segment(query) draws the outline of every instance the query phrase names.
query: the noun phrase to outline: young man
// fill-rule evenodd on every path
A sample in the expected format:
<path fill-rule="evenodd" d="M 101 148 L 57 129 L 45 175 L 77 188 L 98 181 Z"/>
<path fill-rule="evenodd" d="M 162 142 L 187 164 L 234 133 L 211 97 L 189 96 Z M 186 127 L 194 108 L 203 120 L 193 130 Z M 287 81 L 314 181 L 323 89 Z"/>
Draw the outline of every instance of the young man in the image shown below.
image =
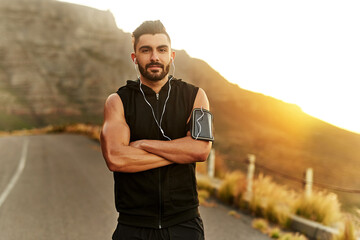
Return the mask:
<path fill-rule="evenodd" d="M 104 112 L 104 122 L 101 135 L 101 144 L 103 155 L 110 170 L 114 172 L 115 192 L 115 200 L 116 208 L 119 213 L 118 224 L 113 236 L 114 240 L 125 239 L 170 239 L 174 240 L 179 239 L 193 240 L 204 239 L 203 225 L 198 210 L 198 201 L 195 174 L 195 163 L 205 161 L 211 149 L 211 142 L 205 139 L 199 140 L 190 134 L 190 120 L 193 109 L 199 108 L 203 111 L 209 110 L 209 103 L 205 92 L 201 89 L 177 79 L 169 75 L 169 69 L 175 58 L 175 52 L 172 51 L 170 38 L 164 27 L 160 21 L 146 21 L 133 32 L 134 52 L 130 55 L 133 61 L 138 67 L 141 76 L 135 81 L 129 81 L 115 93 L 110 95 L 106 101 Z"/>

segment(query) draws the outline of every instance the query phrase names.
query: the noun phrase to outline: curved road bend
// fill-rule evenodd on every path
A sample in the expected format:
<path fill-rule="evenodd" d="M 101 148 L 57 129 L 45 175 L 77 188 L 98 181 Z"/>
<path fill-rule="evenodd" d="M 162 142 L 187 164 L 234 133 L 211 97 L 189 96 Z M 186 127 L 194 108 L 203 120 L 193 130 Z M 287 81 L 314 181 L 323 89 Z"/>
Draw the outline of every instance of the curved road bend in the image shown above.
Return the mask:
<path fill-rule="evenodd" d="M 22 137 L 0 137 L 0 239 L 9 240 L 25 239 L 30 240 L 95 240 L 110 239 L 116 223 L 117 216 L 114 205 L 113 194 L 113 183 L 112 174 L 108 171 L 101 154 L 99 144 L 83 136 L 62 134 L 58 135 L 26 136 Z M 205 226 L 206 240 L 267 240 L 270 238 L 251 228 L 251 218 L 245 215 L 237 219 L 228 215 L 229 209 L 221 205 L 213 208 L 200 207 Z"/>

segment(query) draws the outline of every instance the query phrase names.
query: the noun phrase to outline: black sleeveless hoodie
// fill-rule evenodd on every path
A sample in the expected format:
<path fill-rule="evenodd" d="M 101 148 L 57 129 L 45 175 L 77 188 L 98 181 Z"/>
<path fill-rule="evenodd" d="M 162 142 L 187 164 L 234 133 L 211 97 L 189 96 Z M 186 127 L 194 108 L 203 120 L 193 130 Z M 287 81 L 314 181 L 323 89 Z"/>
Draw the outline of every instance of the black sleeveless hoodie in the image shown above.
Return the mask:
<path fill-rule="evenodd" d="M 114 172 L 115 190 L 115 200 L 116 208 L 119 213 L 119 223 L 135 226 L 154 228 L 162 228 L 177 224 L 191 219 L 199 215 L 198 210 L 198 199 L 196 187 L 195 168 L 195 163 L 190 164 L 173 164 L 163 167 L 136 173 L 128 173 Z M 185 137 L 188 130 L 187 120 L 191 113 L 198 88 L 192 85 L 176 79 L 170 77 L 170 80 L 164 85 L 158 95 L 150 88 L 144 85 L 141 86 L 147 100 L 152 106 L 156 117 L 159 123 L 163 110 L 164 104 L 168 95 L 169 83 L 171 87 L 170 96 L 167 103 L 161 126 L 163 128 L 165 135 L 173 139 Z M 167 140 L 162 135 L 154 119 L 152 111 L 150 107 L 145 101 L 140 89 L 140 85 L 139 80 L 135 81 L 128 80 L 126 85 L 120 88 L 117 92 L 123 102 L 125 117 L 131 133 L 130 141 L 134 141 L 142 139 Z"/>

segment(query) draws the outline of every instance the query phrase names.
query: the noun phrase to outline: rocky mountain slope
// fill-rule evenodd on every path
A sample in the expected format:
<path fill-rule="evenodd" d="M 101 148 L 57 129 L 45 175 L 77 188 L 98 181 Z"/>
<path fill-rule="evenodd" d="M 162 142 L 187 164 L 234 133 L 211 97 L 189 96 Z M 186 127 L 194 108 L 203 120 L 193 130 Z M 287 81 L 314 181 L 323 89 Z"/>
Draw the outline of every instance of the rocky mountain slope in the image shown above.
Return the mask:
<path fill-rule="evenodd" d="M 129 55 L 130 47 L 129 36 L 117 28 L 112 14 L 86 7 L 48 0 L 1 0 L 0 5 L 0 110 L 2 116 L 0 122 L 1 127 L 9 129 L 72 120 L 83 120 L 91 122 L 99 122 L 105 96 L 133 74 L 128 71 L 130 64 L 125 56 Z"/>
<path fill-rule="evenodd" d="M 108 95 L 124 84 L 127 79 L 134 79 L 136 74 L 129 56 L 132 50 L 130 34 L 118 29 L 111 13 L 77 5 L 49 0 L 0 0 L 0 130 L 7 130 L 64 123 L 83 122 L 101 124 L 102 120 L 103 103 Z M 215 147 L 219 164 L 224 169 L 245 169 L 244 159 L 248 153 L 256 154 L 258 163 L 278 172 L 301 179 L 304 171 L 308 167 L 313 167 L 316 181 L 347 188 L 360 188 L 358 174 L 360 170 L 360 135 L 337 128 L 303 113 L 296 105 L 288 104 L 270 97 L 244 90 L 226 80 L 203 61 L 189 57 L 185 51 L 177 51 L 176 60 L 176 76 L 201 87 L 207 92 L 215 118 Z M 274 176 L 276 180 L 299 187 L 302 183 L 292 182 L 273 171 L 260 169 Z M 340 195 L 350 204 L 360 205 L 360 196 L 346 193 Z"/>

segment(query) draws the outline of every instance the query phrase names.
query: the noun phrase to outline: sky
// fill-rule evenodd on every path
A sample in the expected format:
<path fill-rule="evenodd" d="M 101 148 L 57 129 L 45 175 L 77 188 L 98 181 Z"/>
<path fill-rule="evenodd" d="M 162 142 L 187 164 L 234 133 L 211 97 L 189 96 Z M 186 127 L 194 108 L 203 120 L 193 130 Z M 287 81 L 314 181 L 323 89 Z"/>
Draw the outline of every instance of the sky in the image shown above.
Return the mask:
<path fill-rule="evenodd" d="M 229 81 L 238 84 L 241 88 L 271 96 L 289 103 L 297 104 L 306 113 L 337 126 L 355 132 L 360 133 L 360 7 L 360 1 L 335 0 L 261 0 L 241 1 L 225 0 L 220 1 L 206 0 L 164 0 L 150 1 L 138 0 L 134 1 L 94 0 L 65 0 L 67 1 L 104 10 L 110 10 L 114 16 L 118 27 L 126 32 L 131 32 L 144 21 L 161 19 L 172 39 L 172 47 L 179 50 L 183 49 L 192 57 L 203 59 Z"/>

